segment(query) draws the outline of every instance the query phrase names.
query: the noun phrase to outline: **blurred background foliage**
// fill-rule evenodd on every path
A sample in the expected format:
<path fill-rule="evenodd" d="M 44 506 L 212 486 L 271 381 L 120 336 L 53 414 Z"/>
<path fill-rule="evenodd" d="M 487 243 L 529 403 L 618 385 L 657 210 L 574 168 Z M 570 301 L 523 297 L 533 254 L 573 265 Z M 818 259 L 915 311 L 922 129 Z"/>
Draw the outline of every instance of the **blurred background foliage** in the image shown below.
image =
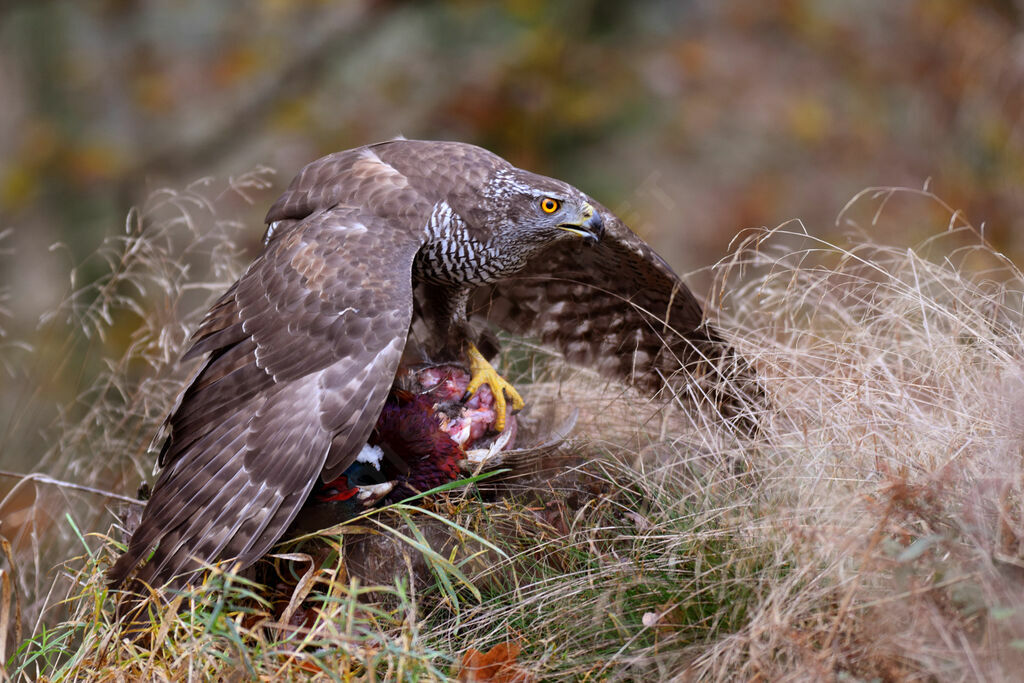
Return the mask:
<path fill-rule="evenodd" d="M 11 304 L 16 312 L 37 311 L 65 289 L 69 255 L 47 255 L 50 243 L 65 242 L 75 264 L 121 223 L 129 207 L 157 187 L 179 187 L 203 176 L 238 175 L 261 163 L 278 171 L 274 184 L 249 212 L 255 248 L 264 207 L 302 165 L 322 154 L 393 136 L 457 139 L 482 144 L 520 165 L 567 179 L 619 210 L 681 271 L 702 267 L 720 258 L 737 230 L 800 218 L 815 232 L 829 231 L 842 204 L 866 185 L 930 186 L 979 224 L 996 246 L 1017 256 L 1024 247 L 1024 4 L 1021 0 L 699 1 L 536 0 L 419 2 L 286 0 L 222 3 L 200 0 L 10 0 L 0 13 L 0 227 L 14 229 L 13 245 L 22 257 L 3 267 L 18 293 Z"/>
<path fill-rule="evenodd" d="M 706 267 L 723 257 L 738 231 L 799 218 L 817 235 L 840 239 L 836 216 L 851 197 L 866 186 L 925 186 L 965 213 L 997 248 L 1018 259 L 1024 252 L 1024 4 L 1021 0 L 781 0 L 774 2 L 711 0 L 439 2 L 276 0 L 230 3 L 201 0 L 9 0 L 0 6 L 0 232 L 0 336 L 34 341 L 31 367 L 0 368 L 0 436 L 6 439 L 2 467 L 28 470 L 39 466 L 37 445 L 54 419 L 75 419 L 60 407 L 88 400 L 90 373 L 84 352 L 54 336 L 31 339 L 41 315 L 111 267 L 103 258 L 88 260 L 106 237 L 124 231 L 126 214 L 160 187 L 182 188 L 202 177 L 228 180 L 263 166 L 277 171 L 267 187 L 248 186 L 247 201 L 231 203 L 232 220 L 244 222 L 248 257 L 257 252 L 265 209 L 298 169 L 323 154 L 398 135 L 477 142 L 524 167 L 570 181 L 615 209 L 681 272 L 688 272 L 699 296 L 711 281 Z M 140 318 L 128 314 L 110 326 L 101 358 L 122 358 Z M 888 240 L 920 241 L 936 222 L 917 208 Z M 24 415 L 43 403 L 55 406 L 53 414 Z M 67 273 L 83 261 L 72 284 Z"/>

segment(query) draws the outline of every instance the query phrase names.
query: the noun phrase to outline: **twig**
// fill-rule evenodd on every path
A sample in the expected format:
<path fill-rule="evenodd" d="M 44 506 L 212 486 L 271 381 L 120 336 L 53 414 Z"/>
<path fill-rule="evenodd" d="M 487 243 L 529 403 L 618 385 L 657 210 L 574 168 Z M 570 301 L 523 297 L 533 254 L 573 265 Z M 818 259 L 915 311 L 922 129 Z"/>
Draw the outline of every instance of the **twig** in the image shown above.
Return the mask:
<path fill-rule="evenodd" d="M 31 480 L 100 495 L 109 498 L 136 505 L 145 505 L 145 501 L 141 501 L 130 497 L 96 488 L 84 485 L 62 481 L 41 473 L 33 473 L 27 474 L 8 471 L 4 470 L 0 470 L 0 476 L 16 478 L 23 480 Z"/>

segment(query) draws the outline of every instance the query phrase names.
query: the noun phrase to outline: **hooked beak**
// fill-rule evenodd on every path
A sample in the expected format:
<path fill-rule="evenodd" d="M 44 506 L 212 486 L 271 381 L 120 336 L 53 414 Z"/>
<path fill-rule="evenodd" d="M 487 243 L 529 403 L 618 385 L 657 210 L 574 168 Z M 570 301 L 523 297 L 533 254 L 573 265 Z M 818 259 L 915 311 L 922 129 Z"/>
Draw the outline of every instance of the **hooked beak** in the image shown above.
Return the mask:
<path fill-rule="evenodd" d="M 587 202 L 583 207 L 578 222 L 574 223 L 567 223 L 557 226 L 561 229 L 574 234 L 584 239 L 587 244 L 596 244 L 604 234 L 604 224 L 601 215 Z"/>

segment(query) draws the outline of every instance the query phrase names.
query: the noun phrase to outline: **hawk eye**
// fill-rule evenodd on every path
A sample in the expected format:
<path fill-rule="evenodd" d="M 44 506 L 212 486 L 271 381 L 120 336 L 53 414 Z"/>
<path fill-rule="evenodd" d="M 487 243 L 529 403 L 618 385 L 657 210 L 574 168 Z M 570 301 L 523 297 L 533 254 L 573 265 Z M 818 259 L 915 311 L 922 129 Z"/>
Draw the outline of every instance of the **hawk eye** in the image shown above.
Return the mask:
<path fill-rule="evenodd" d="M 540 201 L 540 208 L 544 213 L 551 214 L 558 210 L 560 206 L 560 202 L 558 200 L 548 197 L 546 197 Z"/>

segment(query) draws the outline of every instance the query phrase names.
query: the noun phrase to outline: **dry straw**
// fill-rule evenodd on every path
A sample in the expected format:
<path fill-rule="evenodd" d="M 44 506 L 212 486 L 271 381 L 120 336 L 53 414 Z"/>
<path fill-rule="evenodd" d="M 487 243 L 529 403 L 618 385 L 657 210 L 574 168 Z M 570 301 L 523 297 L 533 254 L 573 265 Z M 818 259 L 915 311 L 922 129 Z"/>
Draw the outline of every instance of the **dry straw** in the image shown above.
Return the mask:
<path fill-rule="evenodd" d="M 212 298 L 240 271 L 242 226 L 220 219 L 229 201 L 264 184 L 258 172 L 216 189 L 209 183 L 157 195 L 96 253 L 108 273 L 93 284 L 77 287 L 17 343 L 8 323 L 0 357 L 7 372 L 42 386 L 81 376 L 73 397 L 52 411 L 41 393 L 25 389 L 4 440 L 4 454 L 27 450 L 51 480 L 25 479 L 0 504 L 0 533 L 12 543 L 3 568 L 0 622 L 8 675 L 17 680 L 175 680 L 228 677 L 316 680 L 442 680 L 454 674 L 464 653 L 508 642 L 521 671 L 543 678 L 809 680 L 847 675 L 857 679 L 1007 679 L 1024 664 L 1024 567 L 1021 462 L 1024 441 L 1023 276 L 956 213 L 927 192 L 887 189 L 865 191 L 844 210 L 840 221 L 850 234 L 841 245 L 818 239 L 798 223 L 748 233 L 716 270 L 715 318 L 762 376 L 773 405 L 755 442 L 736 440 L 708 412 L 646 399 L 565 365 L 524 340 L 508 340 L 506 356 L 531 403 L 555 410 L 580 409 L 576 440 L 551 470 L 500 485 L 449 491 L 424 504 L 375 513 L 323 539 L 318 549 L 284 547 L 277 561 L 291 580 L 267 589 L 219 567 L 203 587 L 178 595 L 152 620 L 153 638 L 132 642 L 120 638 L 102 576 L 121 541 L 104 508 L 114 501 L 80 486 L 122 494 L 151 471 L 152 456 L 141 447 L 154 432 L 185 378 L 174 363 L 189 331 Z M 392 553 L 368 580 L 350 565 L 354 547 Z M 881 243 L 891 227 L 935 235 L 909 247 Z"/>

